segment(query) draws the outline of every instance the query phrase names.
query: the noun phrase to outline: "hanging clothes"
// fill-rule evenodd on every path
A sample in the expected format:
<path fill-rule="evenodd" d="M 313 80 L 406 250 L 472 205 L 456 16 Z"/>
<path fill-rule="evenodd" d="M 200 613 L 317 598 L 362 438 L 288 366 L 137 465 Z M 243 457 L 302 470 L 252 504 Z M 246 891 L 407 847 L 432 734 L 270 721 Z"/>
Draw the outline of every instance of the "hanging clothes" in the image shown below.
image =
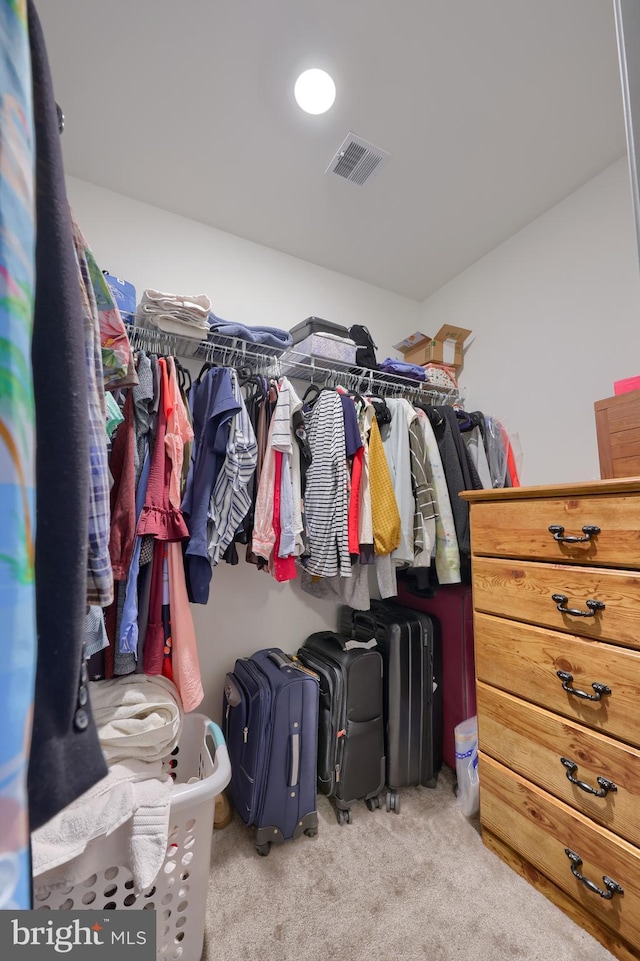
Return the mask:
<path fill-rule="evenodd" d="M 423 432 L 427 461 L 432 479 L 436 512 L 436 541 L 435 564 L 438 581 L 441 585 L 460 583 L 460 558 L 453 512 L 443 464 L 438 444 L 431 423 L 424 410 L 418 409 L 418 423 Z"/>
<path fill-rule="evenodd" d="M 36 143 L 36 290 L 32 350 L 36 424 L 37 534 L 35 568 L 38 656 L 29 778 L 29 824 L 34 831 L 107 774 L 91 712 L 82 655 L 87 605 L 87 555 L 90 482 L 88 392 L 84 315 L 60 150 L 57 113 L 43 36 L 33 3 L 28 4 Z M 101 438 L 105 443 L 104 409 L 102 405 Z M 5 3 L 4 14 L 11 8 Z"/>
<path fill-rule="evenodd" d="M 170 504 L 170 487 L 173 465 L 166 443 L 167 427 L 172 410 L 166 358 L 159 358 L 158 363 L 160 374 L 160 401 L 157 433 L 151 461 L 150 472 L 142 515 L 138 523 L 137 532 L 138 536 L 151 535 L 161 541 L 178 541 L 187 537 L 189 533 L 180 507 Z"/>
<path fill-rule="evenodd" d="M 201 379 L 194 382 L 190 395 L 194 434 L 194 449 L 182 507 L 188 526 L 189 541 L 186 550 L 187 581 L 190 599 L 195 603 L 207 604 L 212 571 L 208 550 L 207 522 L 212 491 L 224 461 L 231 419 L 241 408 L 235 399 L 229 370 L 224 368 L 213 368 L 206 371 Z"/>
<path fill-rule="evenodd" d="M 109 553 L 115 581 L 126 580 L 132 558 L 136 536 L 137 515 L 135 500 L 135 450 L 134 397 L 130 389 L 123 407 L 123 420 L 116 433 L 109 462 L 109 467 L 113 481 L 110 494 L 111 518 L 109 545 Z"/>
<path fill-rule="evenodd" d="M 215 483 L 211 498 L 208 522 L 208 552 L 211 564 L 216 567 L 250 509 L 251 503 L 248 485 L 255 470 L 257 459 L 257 441 L 240 388 L 237 373 L 231 369 L 230 374 L 232 392 L 237 411 L 231 419 L 223 464 Z"/>
<path fill-rule="evenodd" d="M 362 444 L 362 455 L 361 474 L 359 490 L 358 519 L 358 534 L 360 561 L 361 564 L 374 563 L 374 541 L 370 476 L 370 460 L 369 441 L 372 423 L 375 418 L 375 411 L 372 404 L 361 397 L 358 401 L 358 420 Z"/>
<path fill-rule="evenodd" d="M 87 242 L 72 216 L 72 229 L 78 273 L 78 285 L 82 301 L 87 387 L 90 472 L 89 505 L 87 604 L 107 607 L 114 600 L 113 575 L 109 550 L 110 528 L 110 490 L 107 447 L 104 426 L 106 419 L 106 406 L 103 386 L 102 365 L 102 356 L 98 310 L 89 270 Z"/>
<path fill-rule="evenodd" d="M 309 535 L 309 556 L 306 565 L 307 572 L 323 577 L 329 577 L 339 573 L 343 577 L 351 577 L 351 564 L 348 546 L 348 526 L 347 475 L 344 425 L 341 398 L 335 391 L 325 390 L 320 393 L 311 410 L 305 417 L 309 443 L 313 458 L 308 469 L 305 499 L 305 509 Z"/>
<path fill-rule="evenodd" d="M 399 546 L 401 538 L 401 519 L 394 491 L 388 463 L 386 458 L 376 417 L 371 418 L 369 442 L 369 481 L 375 556 L 388 555 Z"/>
<path fill-rule="evenodd" d="M 436 512 L 433 487 L 428 462 L 424 435 L 419 422 L 418 412 L 406 401 L 404 401 L 408 427 L 412 490 L 415 504 L 414 525 L 414 567 L 429 567 L 435 550 L 436 532 Z"/>
<path fill-rule="evenodd" d="M 471 575 L 470 558 L 470 533 L 468 504 L 458 496 L 461 491 L 471 489 L 471 479 L 469 475 L 468 462 L 454 412 L 450 408 L 425 406 L 423 408 L 428 416 L 439 447 L 453 515 L 460 560 L 461 581 L 469 584 Z"/>

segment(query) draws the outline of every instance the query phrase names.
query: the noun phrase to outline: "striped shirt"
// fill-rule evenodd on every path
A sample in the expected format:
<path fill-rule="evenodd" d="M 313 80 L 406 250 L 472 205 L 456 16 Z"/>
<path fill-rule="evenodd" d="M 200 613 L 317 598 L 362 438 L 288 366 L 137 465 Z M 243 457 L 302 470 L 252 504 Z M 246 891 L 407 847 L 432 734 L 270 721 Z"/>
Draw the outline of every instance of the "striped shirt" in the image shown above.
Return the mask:
<path fill-rule="evenodd" d="M 251 497 L 248 490 L 248 484 L 255 470 L 257 461 L 257 441 L 243 398 L 235 370 L 230 370 L 233 395 L 240 409 L 232 419 L 227 442 L 225 460 L 212 491 L 207 522 L 208 532 L 208 553 L 213 566 L 218 564 L 251 506 Z"/>
<path fill-rule="evenodd" d="M 305 512 L 308 524 L 310 556 L 306 568 L 309 574 L 326 577 L 338 574 L 345 577 L 351 576 L 351 564 L 348 545 L 348 486 L 343 409 L 339 394 L 330 390 L 322 390 L 311 411 L 305 415 L 312 460 L 308 469 L 305 496 Z"/>
<path fill-rule="evenodd" d="M 436 511 L 431 473 L 428 462 L 424 435 L 416 412 L 412 409 L 408 415 L 409 425 L 409 447 L 410 451 L 412 488 L 415 501 L 414 530 L 414 566 L 429 567 L 435 550 L 436 534 Z"/>
<path fill-rule="evenodd" d="M 110 489 L 105 425 L 106 421 L 106 406 L 103 381 L 103 360 L 98 309 L 90 272 L 88 245 L 78 225 L 72 220 L 73 234 L 83 311 L 85 352 L 88 398 L 89 445 L 90 469 L 87 570 L 87 602 L 89 606 L 105 607 L 110 605 L 114 598 L 113 575 L 109 549 L 111 515 L 110 508 Z"/>

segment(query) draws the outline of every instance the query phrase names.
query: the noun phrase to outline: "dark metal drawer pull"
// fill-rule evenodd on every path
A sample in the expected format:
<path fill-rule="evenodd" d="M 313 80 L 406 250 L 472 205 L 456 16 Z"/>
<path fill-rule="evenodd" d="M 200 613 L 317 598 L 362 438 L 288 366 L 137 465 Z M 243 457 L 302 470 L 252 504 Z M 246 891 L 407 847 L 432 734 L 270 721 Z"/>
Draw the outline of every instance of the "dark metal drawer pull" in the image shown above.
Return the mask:
<path fill-rule="evenodd" d="M 561 594 L 553 594 L 551 599 L 557 603 L 557 609 L 562 613 L 582 617 L 595 617 L 596 613 L 605 609 L 605 604 L 600 601 L 592 599 L 587 599 L 585 603 L 588 609 L 587 611 L 565 607 L 568 601 L 568 596 Z"/>
<path fill-rule="evenodd" d="M 597 782 L 600 787 L 600 791 L 585 782 L 580 780 L 574 776 L 579 766 L 571 760 L 565 757 L 561 757 L 560 761 L 567 769 L 566 776 L 569 781 L 585 792 L 599 798 L 604 798 L 610 790 L 612 792 L 617 792 L 617 786 L 612 781 L 600 776 L 597 777 Z"/>
<path fill-rule="evenodd" d="M 624 891 L 620 884 L 607 876 L 603 876 L 603 880 L 606 890 L 602 890 L 592 881 L 582 875 L 579 870 L 583 863 L 582 859 L 574 852 L 565 847 L 565 852 L 571 862 L 571 868 L 572 874 L 586 886 L 591 891 L 597 894 L 602 898 L 607 900 L 611 900 L 615 894 L 623 895 Z"/>
<path fill-rule="evenodd" d="M 573 675 L 565 671 L 557 671 L 556 674 L 562 682 L 563 689 L 574 696 L 591 701 L 600 701 L 603 696 L 612 694 L 611 689 L 606 685 L 596 682 L 591 684 L 596 694 L 590 694 L 568 686 L 573 682 Z"/>
<path fill-rule="evenodd" d="M 587 542 L 600 533 L 602 529 L 593 525 L 586 525 L 581 528 L 585 536 L 581 537 L 577 535 L 570 535 L 564 536 L 564 527 L 560 525 L 551 525 L 548 529 L 553 535 L 554 538 L 557 542 L 574 544 Z"/>

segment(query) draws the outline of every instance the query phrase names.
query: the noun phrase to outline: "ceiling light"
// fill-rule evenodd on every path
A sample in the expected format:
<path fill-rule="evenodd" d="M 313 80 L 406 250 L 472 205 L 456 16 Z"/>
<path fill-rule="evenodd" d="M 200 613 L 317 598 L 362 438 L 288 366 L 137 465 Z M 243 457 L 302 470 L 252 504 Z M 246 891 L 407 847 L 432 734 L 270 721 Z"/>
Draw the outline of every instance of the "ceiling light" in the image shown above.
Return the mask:
<path fill-rule="evenodd" d="M 320 69 L 310 69 L 303 72 L 296 81 L 294 91 L 295 98 L 301 109 L 308 113 L 316 115 L 321 114 L 329 110 L 334 102 L 336 94 L 335 83 L 329 74 Z"/>

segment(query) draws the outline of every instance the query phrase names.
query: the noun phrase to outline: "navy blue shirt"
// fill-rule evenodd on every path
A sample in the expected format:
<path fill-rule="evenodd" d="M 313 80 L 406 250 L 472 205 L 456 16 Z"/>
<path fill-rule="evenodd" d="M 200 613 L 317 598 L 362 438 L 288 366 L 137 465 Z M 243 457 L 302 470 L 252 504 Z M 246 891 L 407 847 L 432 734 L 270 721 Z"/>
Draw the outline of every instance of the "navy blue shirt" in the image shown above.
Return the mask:
<path fill-rule="evenodd" d="M 215 482 L 224 462 L 231 420 L 240 408 L 234 397 L 229 369 L 224 368 L 211 368 L 193 385 L 190 403 L 193 415 L 194 441 L 191 462 L 182 505 L 182 509 L 189 531 L 190 537 L 186 550 L 186 568 L 188 592 L 191 602 L 207 604 L 212 571 L 208 551 L 207 523 L 210 500 Z"/>

